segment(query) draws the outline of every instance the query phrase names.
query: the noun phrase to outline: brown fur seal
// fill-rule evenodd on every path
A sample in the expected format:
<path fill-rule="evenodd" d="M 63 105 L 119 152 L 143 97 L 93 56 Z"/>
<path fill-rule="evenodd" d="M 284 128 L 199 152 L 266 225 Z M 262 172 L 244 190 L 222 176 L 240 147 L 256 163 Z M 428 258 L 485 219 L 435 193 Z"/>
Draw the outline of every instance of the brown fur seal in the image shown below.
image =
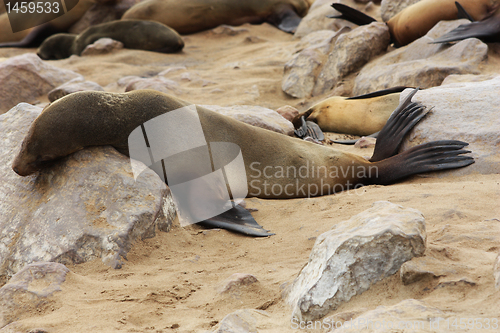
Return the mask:
<path fill-rule="evenodd" d="M 227 0 L 148 0 L 135 5 L 124 13 L 122 19 L 140 19 L 160 22 L 172 28 L 181 34 L 189 34 L 213 28 L 223 24 L 232 25 L 240 25 L 244 23 L 261 23 L 266 21 L 272 23 L 282 30 L 293 33 L 300 22 L 300 18 L 306 15 L 310 5 L 306 0 L 247 0 L 243 1 Z"/>
<path fill-rule="evenodd" d="M 104 23 L 89 27 L 79 35 L 73 34 L 56 34 L 46 39 L 39 48 L 37 53 L 39 57 L 45 60 L 66 58 L 73 54 L 80 55 L 86 47 L 101 38 L 107 37 L 122 42 L 125 48 L 136 49 L 168 53 L 178 52 L 183 48 L 184 42 L 177 32 L 170 28 L 158 22 L 135 20 L 121 20 Z"/>
<path fill-rule="evenodd" d="M 382 91 L 375 94 L 371 94 L 349 98 L 338 96 L 331 97 L 314 105 L 304 112 L 296 116 L 292 121 L 296 129 L 299 124 L 300 117 L 305 116 L 306 120 L 317 123 L 322 131 L 364 136 L 372 134 L 381 130 L 399 103 L 401 89 L 395 89 L 386 92 Z"/>
<path fill-rule="evenodd" d="M 88 9 L 94 5 L 94 0 L 80 0 L 73 8 L 63 15 L 44 24 L 28 29 L 14 33 L 11 26 L 9 18 L 6 13 L 0 14 L 0 47 L 35 47 L 40 45 L 44 39 L 56 33 L 63 32 L 65 31 L 78 21 L 85 13 Z M 18 13 L 20 19 L 24 19 L 23 13 Z M 45 12 L 38 15 L 54 15 L 51 13 L 45 13 Z M 16 15 L 16 13 L 11 13 L 11 17 Z"/>
<path fill-rule="evenodd" d="M 454 0 L 422 0 L 404 9 L 396 15 L 386 22 L 390 32 L 392 41 L 397 46 L 404 46 L 423 36 L 436 24 L 442 20 L 454 20 L 458 18 L 459 12 Z M 461 0 L 460 3 L 467 13 L 475 20 L 482 20 L 490 16 L 497 9 L 500 4 L 499 0 Z M 357 24 L 367 24 L 376 20 L 343 4 L 336 3 L 331 5 L 343 15 L 333 17 L 343 18 Z"/>
<path fill-rule="evenodd" d="M 369 161 L 359 156 L 318 145 L 249 125 L 198 106 L 197 113 L 207 142 L 234 143 L 240 148 L 245 166 L 248 186 L 248 196 L 266 198 L 290 198 L 323 195 L 366 184 L 389 184 L 414 174 L 425 172 L 466 166 L 474 162 L 472 157 L 461 155 L 469 152 L 462 149 L 467 143 L 449 140 L 426 143 L 401 153 L 397 153 L 404 136 L 425 114 L 425 107 L 417 103 L 410 103 L 415 89 L 395 111 L 380 133 L 373 156 Z M 166 113 L 191 104 L 154 90 L 138 90 L 126 93 L 93 92 L 87 91 L 70 94 L 48 105 L 32 124 L 13 163 L 13 170 L 24 177 L 35 172 L 63 157 L 89 146 L 111 145 L 124 154 L 129 156 L 128 141 L 130 133 L 147 121 Z"/>

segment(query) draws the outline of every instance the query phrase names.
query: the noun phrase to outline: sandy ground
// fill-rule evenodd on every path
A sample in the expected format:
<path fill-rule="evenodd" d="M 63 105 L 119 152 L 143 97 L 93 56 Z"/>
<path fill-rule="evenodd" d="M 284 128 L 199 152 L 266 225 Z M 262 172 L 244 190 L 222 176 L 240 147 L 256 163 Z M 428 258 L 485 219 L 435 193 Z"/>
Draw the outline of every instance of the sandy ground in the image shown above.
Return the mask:
<path fill-rule="evenodd" d="M 51 302 L 34 313 L 28 313 L 18 322 L 25 328 L 41 327 L 50 332 L 200 332 L 210 330 L 228 314 L 238 309 L 250 308 L 266 310 L 268 317 L 258 328 L 260 332 L 293 332 L 290 322 L 291 309 L 281 298 L 282 289 L 292 280 L 306 263 L 316 237 L 336 224 L 370 207 L 374 201 L 384 200 L 420 210 L 425 215 L 428 234 L 426 256 L 439 260 L 444 269 L 454 266 L 455 272 L 439 278 L 422 280 L 407 286 L 403 285 L 397 274 L 378 283 L 340 308 L 337 312 L 395 304 L 409 298 L 419 299 L 448 313 L 465 318 L 497 318 L 500 311 L 500 293 L 494 289 L 493 263 L 500 247 L 500 176 L 496 174 L 449 178 L 418 176 L 390 186 L 370 186 L 333 195 L 310 199 L 276 200 L 247 199 L 247 207 L 259 209 L 252 214 L 259 223 L 277 235 L 266 238 L 249 238 L 223 230 L 205 230 L 195 226 L 181 228 L 176 220 L 170 233 L 159 233 L 154 238 L 135 243 L 121 270 L 114 270 L 104 265 L 100 260 L 72 266 L 61 291 L 55 294 Z M 141 51 L 123 50 L 105 56 L 79 57 L 49 62 L 56 66 L 73 70 L 98 83 L 110 91 L 125 91 L 116 82 L 122 77 L 130 75 L 149 77 L 169 68 L 173 70 L 164 76 L 179 83 L 177 96 L 194 103 L 223 105 L 244 104 L 258 105 L 275 109 L 287 104 L 302 109 L 327 96 L 299 100 L 286 96 L 281 89 L 283 66 L 295 50 L 297 40 L 267 24 L 256 26 L 245 25 L 234 29 L 239 32 L 234 35 L 210 31 L 184 37 L 186 46 L 182 53 L 169 55 Z M 217 294 L 217 286 L 233 273 L 252 273 L 260 281 L 231 295 Z M 489 62 L 483 66 L 483 73 L 500 72 L 500 56 L 491 50 Z M 2 49 L 0 57 L 9 57 L 26 52 L 26 50 Z M 339 148 L 370 157 L 372 150 L 348 147 Z M 353 75 L 344 80 L 345 88 L 351 84 Z"/>

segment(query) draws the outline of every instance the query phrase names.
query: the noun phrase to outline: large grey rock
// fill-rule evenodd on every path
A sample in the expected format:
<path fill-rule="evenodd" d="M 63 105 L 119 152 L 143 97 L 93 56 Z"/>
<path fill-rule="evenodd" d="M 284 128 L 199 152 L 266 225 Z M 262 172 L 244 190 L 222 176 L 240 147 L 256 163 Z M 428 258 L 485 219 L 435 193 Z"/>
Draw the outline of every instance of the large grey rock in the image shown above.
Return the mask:
<path fill-rule="evenodd" d="M 32 53 L 27 53 L 6 60 L 0 63 L 0 114 L 5 112 L 21 102 L 34 103 L 39 97 L 44 95 L 56 87 L 75 78 L 82 77 L 81 75 L 69 70 L 61 69 L 42 61 L 38 56 Z"/>
<path fill-rule="evenodd" d="M 487 59 L 488 46 L 479 40 L 474 38 L 463 40 L 451 46 L 443 44 L 428 44 L 441 34 L 463 23 L 463 19 L 456 21 L 440 21 L 428 34 L 406 46 L 386 54 L 366 65 L 355 79 L 353 94 L 359 95 L 396 86 L 409 86 L 427 88 L 440 85 L 449 74 L 478 74 L 481 62 Z"/>
<path fill-rule="evenodd" d="M 24 267 L 9 280 L 0 290 L 0 329 L 16 320 L 23 315 L 28 315 L 28 313 L 48 303 L 51 296 L 57 291 L 61 290 L 60 286 L 64 282 L 69 269 L 62 264 L 50 262 L 40 262 L 31 264 Z"/>
<path fill-rule="evenodd" d="M 282 90 L 291 96 L 298 98 L 302 98 L 310 96 L 322 67 L 326 61 L 331 50 L 337 39 L 341 34 L 346 32 L 347 28 L 341 30 L 336 33 L 332 31 L 325 31 L 323 30 L 311 33 L 302 39 L 301 44 L 308 46 L 293 56 L 293 58 L 285 64 L 282 85 Z"/>
<path fill-rule="evenodd" d="M 413 97 L 412 101 L 418 101 L 432 109 L 431 113 L 421 120 L 406 138 L 402 146 L 401 151 L 418 144 L 431 141 L 447 139 L 464 141 L 470 143 L 466 149 L 471 151 L 476 163 L 463 168 L 445 171 L 434 174 L 425 174 L 429 177 L 434 176 L 442 177 L 451 175 L 455 176 L 476 173 L 487 174 L 497 174 L 500 169 L 500 118 L 500 76 L 490 80 L 479 82 L 469 82 L 450 84 L 420 91 Z M 406 96 L 408 89 L 401 95 Z"/>
<path fill-rule="evenodd" d="M 394 16 L 407 7 L 408 7 L 422 0 L 382 0 L 380 9 L 381 13 L 381 17 L 384 22 L 388 21 Z"/>
<path fill-rule="evenodd" d="M 388 28 L 386 24 L 378 22 L 374 22 L 368 25 L 359 27 L 338 37 L 335 43 L 333 50 L 329 53 L 328 58 L 319 75 L 312 93 L 315 96 L 323 94 L 329 91 L 347 75 L 363 67 L 369 60 L 385 51 L 389 45 L 390 41 L 390 36 Z"/>
<path fill-rule="evenodd" d="M 329 332 L 341 333 L 348 332 L 373 333 L 400 332 L 423 333 L 434 332 L 438 333 L 450 332 L 450 327 L 444 321 L 450 314 L 428 305 L 422 301 L 413 299 L 406 299 L 397 304 L 390 306 L 380 306 L 373 310 L 360 314 L 357 318 L 343 322 L 335 322 L 338 328 Z"/>
<path fill-rule="evenodd" d="M 242 105 L 237 105 L 225 107 L 214 105 L 199 105 L 208 109 L 254 126 L 259 127 L 287 135 L 293 135 L 294 128 L 292 123 L 273 110 L 258 106 Z"/>
<path fill-rule="evenodd" d="M 26 264 L 37 261 L 53 261 L 63 263 L 78 263 L 97 258 L 117 269 L 121 264 L 121 257 L 125 256 L 134 241 L 154 236 L 156 228 L 167 231 L 175 215 L 175 211 L 169 190 L 156 174 L 148 169 L 134 181 L 130 160 L 109 146 L 81 150 L 59 161 L 54 165 L 28 177 L 20 177 L 11 170 L 11 164 L 31 123 L 42 109 L 23 103 L 0 116 L 0 209 L 0 281 L 19 271 Z"/>
<path fill-rule="evenodd" d="M 316 241 L 311 253 L 308 264 L 304 267 L 292 284 L 287 293 L 288 302 L 292 305 L 292 319 L 305 320 L 314 320 L 323 316 L 343 303 L 348 301 L 355 295 L 368 290 L 371 285 L 397 272 L 403 263 L 416 256 L 420 256 L 424 253 L 426 240 L 425 221 L 421 213 L 415 209 L 407 208 L 384 201 L 374 202 L 373 207 L 351 218 L 336 225 L 329 231 L 319 236 Z"/>
<path fill-rule="evenodd" d="M 67 95 L 75 92 L 84 91 L 105 91 L 102 87 L 96 83 L 91 81 L 86 81 L 82 78 L 76 78 L 65 83 L 59 86 L 52 90 L 48 94 L 48 98 L 50 102 L 52 102 Z"/>

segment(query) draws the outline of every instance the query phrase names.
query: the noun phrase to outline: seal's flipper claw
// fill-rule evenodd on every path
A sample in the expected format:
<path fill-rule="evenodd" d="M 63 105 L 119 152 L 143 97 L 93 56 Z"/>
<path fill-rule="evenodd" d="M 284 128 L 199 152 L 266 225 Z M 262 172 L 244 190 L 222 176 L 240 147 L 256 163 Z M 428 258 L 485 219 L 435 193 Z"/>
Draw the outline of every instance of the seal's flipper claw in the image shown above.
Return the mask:
<path fill-rule="evenodd" d="M 457 8 L 458 12 L 457 19 L 462 19 L 464 18 L 469 20 L 472 22 L 476 21 L 472 18 L 472 17 L 463 7 L 458 1 L 455 1 L 455 4 Z"/>
<path fill-rule="evenodd" d="M 212 218 L 197 223 L 200 225 L 213 228 L 220 228 L 255 237 L 265 237 L 273 235 L 275 233 L 270 233 L 257 223 L 250 213 L 249 211 L 238 205 L 221 214 Z"/>
<path fill-rule="evenodd" d="M 339 16 L 328 16 L 330 17 L 343 19 L 358 25 L 366 25 L 376 21 L 375 19 L 353 8 L 343 4 L 339 3 L 333 3 L 331 6 L 336 10 L 342 14 Z"/>

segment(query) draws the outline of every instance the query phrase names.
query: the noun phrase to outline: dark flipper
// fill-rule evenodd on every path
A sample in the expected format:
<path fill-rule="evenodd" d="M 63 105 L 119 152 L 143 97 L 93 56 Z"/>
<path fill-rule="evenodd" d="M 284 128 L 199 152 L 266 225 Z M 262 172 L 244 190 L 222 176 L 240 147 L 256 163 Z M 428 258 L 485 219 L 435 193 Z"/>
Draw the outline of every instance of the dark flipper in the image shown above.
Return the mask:
<path fill-rule="evenodd" d="M 485 42 L 500 42 L 500 11 L 496 15 L 481 21 L 478 21 L 467 24 L 461 25 L 453 30 L 434 40 L 432 43 L 442 43 L 458 41 L 463 40 L 469 38 L 478 38 Z"/>
<path fill-rule="evenodd" d="M 274 235 L 274 233 L 270 233 L 257 223 L 250 213 L 249 211 L 238 205 L 217 216 L 197 223 L 198 224 L 207 227 L 216 228 L 220 228 L 244 234 L 249 236 L 264 237 Z"/>
<path fill-rule="evenodd" d="M 396 86 L 398 87 L 394 87 L 377 91 L 370 93 L 362 95 L 355 96 L 347 98 L 347 99 L 351 100 L 352 99 L 365 99 L 377 97 L 386 95 L 394 93 L 398 93 L 403 91 L 408 88 L 412 88 L 414 87 Z"/>
<path fill-rule="evenodd" d="M 376 164 L 378 168 L 378 177 L 372 179 L 373 183 L 385 185 L 390 184 L 407 177 L 416 174 L 434 171 L 458 168 L 464 167 L 474 163 L 474 159 L 470 156 L 463 156 L 462 154 L 470 153 L 470 151 L 461 149 L 468 145 L 468 143 L 454 140 L 443 140 L 426 143 L 416 146 L 395 156 L 391 157 Z"/>
<path fill-rule="evenodd" d="M 464 19 L 464 18 L 469 20 L 472 22 L 476 21 L 472 18 L 472 17 L 462 6 L 459 2 L 455 1 L 455 4 L 457 8 L 458 12 L 457 19 Z"/>
<path fill-rule="evenodd" d="M 366 25 L 376 21 L 375 19 L 355 9 L 343 4 L 339 3 L 334 3 L 331 5 L 335 10 L 340 11 L 341 15 L 331 16 L 327 16 L 330 18 L 338 18 L 346 20 L 358 25 Z"/>
<path fill-rule="evenodd" d="M 339 144 L 349 145 L 353 145 L 356 144 L 357 141 L 359 141 L 359 139 L 355 139 L 351 140 L 332 140 L 332 142 Z M 368 137 L 377 138 L 380 132 L 381 131 L 374 133 L 370 135 L 364 137 Z"/>
<path fill-rule="evenodd" d="M 372 162 L 380 161 L 390 157 L 396 155 L 405 135 L 427 114 L 426 107 L 419 103 L 412 103 L 411 100 L 418 90 L 419 89 L 414 89 L 396 109 L 391 115 L 387 122 L 379 133 L 376 145 L 375 146 L 374 153 L 370 160 Z"/>
<path fill-rule="evenodd" d="M 325 139 L 324 134 L 320 128 L 316 123 L 310 121 L 306 121 L 305 116 L 301 116 L 303 117 L 300 117 L 301 125 L 293 132 L 297 135 L 296 136 L 302 139 L 309 137 L 313 138 L 315 140 L 320 141 L 324 141 Z"/>
<path fill-rule="evenodd" d="M 279 8 L 269 17 L 268 21 L 274 25 L 281 30 L 288 33 L 295 33 L 296 30 L 301 21 L 301 18 L 295 11 L 292 7 L 287 5 L 284 5 Z"/>

